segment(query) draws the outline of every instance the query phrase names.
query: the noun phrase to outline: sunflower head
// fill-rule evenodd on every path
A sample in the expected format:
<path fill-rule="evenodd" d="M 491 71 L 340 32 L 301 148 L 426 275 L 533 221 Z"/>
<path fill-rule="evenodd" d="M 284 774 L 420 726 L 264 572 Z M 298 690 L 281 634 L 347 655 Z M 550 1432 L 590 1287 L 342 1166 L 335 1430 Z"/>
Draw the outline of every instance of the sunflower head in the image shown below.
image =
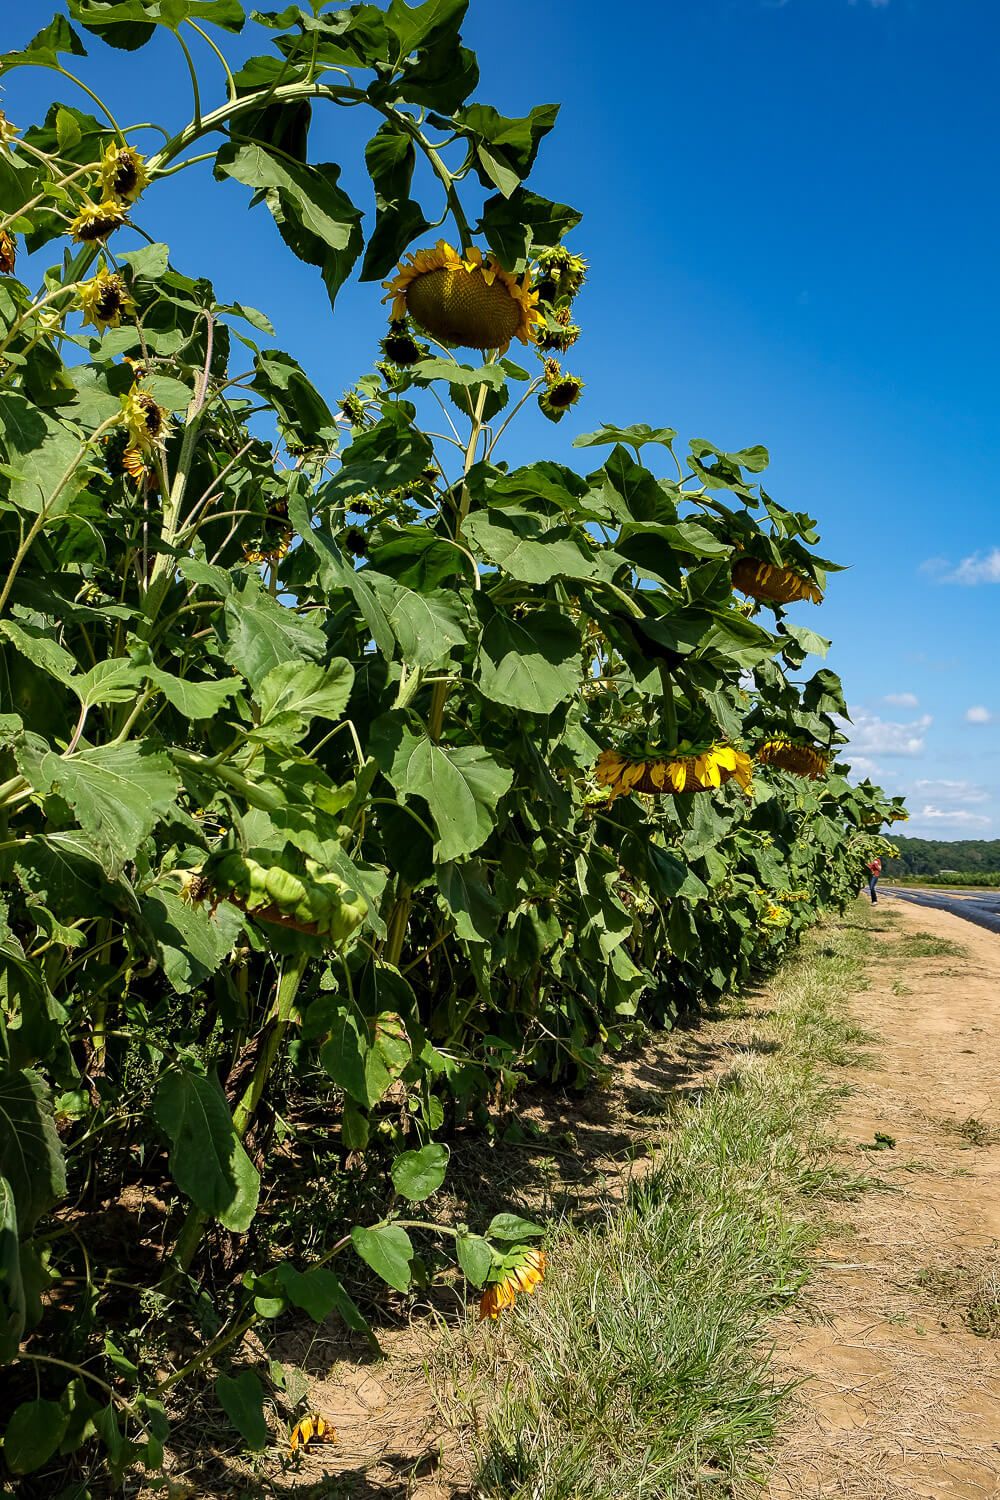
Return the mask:
<path fill-rule="evenodd" d="M 770 928 L 779 929 L 788 925 L 791 919 L 791 914 L 783 904 L 775 902 L 768 902 L 761 919 L 761 925 Z"/>
<path fill-rule="evenodd" d="M 565 352 L 579 339 L 581 328 L 572 321 L 571 309 L 567 304 L 544 312 L 540 323 L 536 330 L 536 341 L 540 350 Z"/>
<path fill-rule="evenodd" d="M 494 256 L 485 256 L 477 246 L 464 250 L 461 254 L 443 240 L 432 249 L 416 251 L 399 264 L 395 278 L 383 283 L 392 302 L 391 317 L 393 325 L 404 322 L 408 314 L 416 325 L 443 343 L 505 353 L 513 338 L 529 343 L 538 320 L 537 295 L 532 289 L 528 272 L 520 282 L 502 268 Z"/>
<path fill-rule="evenodd" d="M 15 237 L 5 230 L 0 230 L 0 273 L 7 275 L 13 274 L 15 267 L 17 252 L 17 243 Z"/>
<path fill-rule="evenodd" d="M 353 427 L 357 427 L 363 424 L 365 413 L 365 405 L 361 396 L 355 391 L 349 390 L 341 397 L 340 408 L 341 412 L 346 421 Z"/>
<path fill-rule="evenodd" d="M 406 319 L 391 322 L 388 333 L 380 342 L 380 348 L 386 359 L 396 366 L 405 369 L 414 365 L 429 355 L 429 347 L 418 340 L 412 332 Z"/>
<path fill-rule="evenodd" d="M 78 291 L 78 300 L 86 322 L 91 323 L 102 333 L 109 327 L 116 328 L 120 325 L 123 315 L 130 315 L 136 309 L 120 276 L 103 270 L 94 277 L 81 285 Z"/>
<path fill-rule="evenodd" d="M 775 736 L 767 739 L 755 750 L 756 759 L 762 764 L 771 765 L 800 776 L 815 780 L 824 774 L 828 765 L 828 756 L 809 742 L 796 741 L 784 736 Z"/>
<path fill-rule="evenodd" d="M 752 765 L 748 755 L 728 744 L 720 742 L 702 748 L 681 746 L 674 750 L 630 755 L 611 750 L 602 751 L 595 769 L 599 785 L 611 788 L 613 798 L 636 791 L 651 795 L 674 795 L 718 788 L 733 778 L 748 795 L 752 785 Z"/>
<path fill-rule="evenodd" d="M 286 528 L 276 537 L 264 537 L 256 544 L 243 543 L 243 550 L 245 561 L 251 564 L 276 563 L 286 556 L 290 549 L 293 538 L 293 532 Z"/>
<path fill-rule="evenodd" d="M 332 1443 L 337 1441 L 336 1430 L 318 1413 L 312 1412 L 300 1419 L 292 1429 L 289 1438 L 289 1446 L 292 1453 L 313 1443 L 320 1442 Z"/>
<path fill-rule="evenodd" d="M 816 583 L 786 567 L 781 567 L 749 557 L 739 557 L 732 566 L 732 578 L 734 587 L 750 597 L 761 602 L 784 604 L 806 600 L 818 604 L 822 602 L 822 592 Z"/>
<path fill-rule="evenodd" d="M 71 222 L 69 227 L 75 241 L 87 243 L 96 243 L 105 241 L 110 234 L 128 222 L 127 206 L 109 197 L 100 203 L 87 202 Z"/>
<path fill-rule="evenodd" d="M 551 303 L 574 298 L 581 288 L 586 277 L 587 262 L 561 245 L 538 253 L 536 260 L 537 278 L 535 284 L 540 300 Z"/>
<path fill-rule="evenodd" d="M 345 533 L 344 542 L 346 550 L 354 556 L 361 557 L 366 555 L 368 548 L 368 540 L 364 533 L 358 528 L 351 528 Z"/>
<path fill-rule="evenodd" d="M 148 184 L 150 179 L 145 169 L 144 158 L 133 148 L 112 143 L 104 151 L 101 166 L 101 179 L 106 199 L 118 199 L 130 204 L 136 200 Z"/>
<path fill-rule="evenodd" d="M 580 398 L 584 383 L 579 377 L 560 371 L 558 363 L 554 360 L 546 360 L 546 384 L 538 398 L 538 405 L 543 414 L 551 420 L 557 422 Z M 549 367 L 554 367 L 550 376 Z"/>
<path fill-rule="evenodd" d="M 501 1310 L 514 1304 L 519 1293 L 533 1294 L 536 1287 L 544 1280 L 547 1264 L 545 1251 L 533 1248 L 521 1251 L 514 1265 L 505 1265 L 499 1277 L 485 1288 L 480 1301 L 479 1317 L 496 1319 Z"/>
<path fill-rule="evenodd" d="M 168 411 L 158 404 L 151 393 L 134 386 L 127 396 L 122 398 L 123 415 L 132 443 L 142 454 L 150 453 L 163 445 L 170 419 Z"/>

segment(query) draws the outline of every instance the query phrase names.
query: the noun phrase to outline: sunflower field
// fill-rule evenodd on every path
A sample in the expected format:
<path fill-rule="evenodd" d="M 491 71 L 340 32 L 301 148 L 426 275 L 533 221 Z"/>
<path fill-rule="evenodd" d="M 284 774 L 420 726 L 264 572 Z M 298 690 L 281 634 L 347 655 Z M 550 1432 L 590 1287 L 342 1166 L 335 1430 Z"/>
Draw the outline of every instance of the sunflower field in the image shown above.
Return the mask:
<path fill-rule="evenodd" d="M 587 268 L 577 212 L 526 186 L 556 106 L 513 119 L 471 98 L 479 70 L 458 32 L 468 0 L 302 7 L 245 17 L 238 0 L 72 0 L 3 70 L 46 68 L 58 93 L 42 121 L 0 119 L 0 1393 L 5 1473 L 24 1495 L 86 1497 L 157 1479 L 196 1388 L 252 1450 L 270 1441 L 263 1408 L 277 1374 L 258 1354 L 283 1320 L 339 1318 L 363 1340 L 378 1302 L 460 1272 L 495 1315 L 546 1272 L 536 1226 L 512 1212 L 469 1226 L 434 1208 L 456 1129 L 493 1131 L 525 1080 L 597 1087 L 626 1042 L 755 979 L 826 910 L 844 908 L 901 805 L 836 761 L 845 700 L 807 618 L 828 587 L 815 522 L 765 491 L 766 450 L 681 441 L 668 426 L 604 425 L 575 438 L 580 464 L 504 462 L 507 428 L 531 402 L 553 422 L 576 420 L 587 396 L 572 366 Z M 357 350 L 357 384 L 336 401 L 319 391 L 234 283 L 218 290 L 141 229 L 159 182 L 205 160 L 274 222 L 288 253 L 316 268 L 317 316 L 327 317 L 347 277 L 373 283 L 371 343 Z M 178 100 L 193 82 L 192 116 L 133 128 L 86 84 L 89 49 L 111 46 L 126 69 L 158 30 L 177 41 Z M 314 112 L 350 108 L 370 115 L 369 201 L 357 206 L 309 147 Z M 225 33 L 258 32 L 258 52 L 232 71 Z M 291 1445 L 323 1435 L 310 1415 Z"/>

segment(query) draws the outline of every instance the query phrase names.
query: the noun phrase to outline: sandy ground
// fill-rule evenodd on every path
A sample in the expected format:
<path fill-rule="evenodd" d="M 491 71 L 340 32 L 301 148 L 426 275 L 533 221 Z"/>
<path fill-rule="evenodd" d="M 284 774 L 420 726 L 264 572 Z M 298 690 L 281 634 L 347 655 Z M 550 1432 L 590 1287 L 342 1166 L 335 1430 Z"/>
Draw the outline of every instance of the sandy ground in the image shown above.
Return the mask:
<path fill-rule="evenodd" d="M 870 990 L 851 999 L 855 1019 L 878 1036 L 869 1066 L 848 1070 L 852 1091 L 834 1124 L 848 1165 L 864 1160 L 881 1186 L 835 1208 L 806 1299 L 776 1329 L 779 1373 L 804 1383 L 790 1410 L 787 1430 L 767 1492 L 771 1500 L 848 1496 L 885 1500 L 1000 1497 L 1000 937 L 948 914 L 882 898 Z M 893 1138 L 896 1146 L 859 1154 L 878 1132 Z M 920 933 L 962 949 L 918 957 L 940 947 Z"/>

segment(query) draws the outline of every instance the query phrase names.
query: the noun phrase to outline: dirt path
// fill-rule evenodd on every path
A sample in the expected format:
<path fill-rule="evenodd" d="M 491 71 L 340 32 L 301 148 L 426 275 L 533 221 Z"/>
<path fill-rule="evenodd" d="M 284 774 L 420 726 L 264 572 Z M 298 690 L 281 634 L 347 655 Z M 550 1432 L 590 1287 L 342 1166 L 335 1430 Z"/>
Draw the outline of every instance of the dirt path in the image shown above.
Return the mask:
<path fill-rule="evenodd" d="M 943 912 L 882 899 L 870 990 L 851 1002 L 856 1020 L 879 1036 L 868 1066 L 847 1071 L 852 1090 L 835 1123 L 846 1165 L 873 1173 L 881 1187 L 835 1206 L 810 1287 L 795 1313 L 777 1324 L 779 1371 L 795 1381 L 810 1375 L 789 1412 L 788 1432 L 767 1490 L 770 1500 L 847 1496 L 892 1500 L 934 1497 L 1000 1498 L 1000 937 Z M 878 1133 L 896 1143 L 866 1153 Z"/>

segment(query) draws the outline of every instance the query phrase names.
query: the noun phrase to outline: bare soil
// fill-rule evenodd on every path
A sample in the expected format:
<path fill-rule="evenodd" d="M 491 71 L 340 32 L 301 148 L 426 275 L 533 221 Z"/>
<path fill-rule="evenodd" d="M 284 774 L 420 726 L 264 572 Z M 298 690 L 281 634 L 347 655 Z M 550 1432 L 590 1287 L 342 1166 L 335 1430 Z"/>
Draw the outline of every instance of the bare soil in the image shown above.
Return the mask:
<path fill-rule="evenodd" d="M 841 1154 L 856 1167 L 863 1147 L 876 1145 L 876 1132 L 896 1142 L 864 1153 L 879 1188 L 835 1207 L 806 1298 L 776 1326 L 778 1374 L 803 1383 L 794 1401 L 767 1493 L 770 1500 L 849 1496 L 880 1500 L 1000 1498 L 1000 938 L 949 914 L 882 898 L 871 990 L 851 1001 L 856 1021 L 879 1035 L 868 1065 L 847 1070 L 852 1089 L 835 1122 Z"/>

